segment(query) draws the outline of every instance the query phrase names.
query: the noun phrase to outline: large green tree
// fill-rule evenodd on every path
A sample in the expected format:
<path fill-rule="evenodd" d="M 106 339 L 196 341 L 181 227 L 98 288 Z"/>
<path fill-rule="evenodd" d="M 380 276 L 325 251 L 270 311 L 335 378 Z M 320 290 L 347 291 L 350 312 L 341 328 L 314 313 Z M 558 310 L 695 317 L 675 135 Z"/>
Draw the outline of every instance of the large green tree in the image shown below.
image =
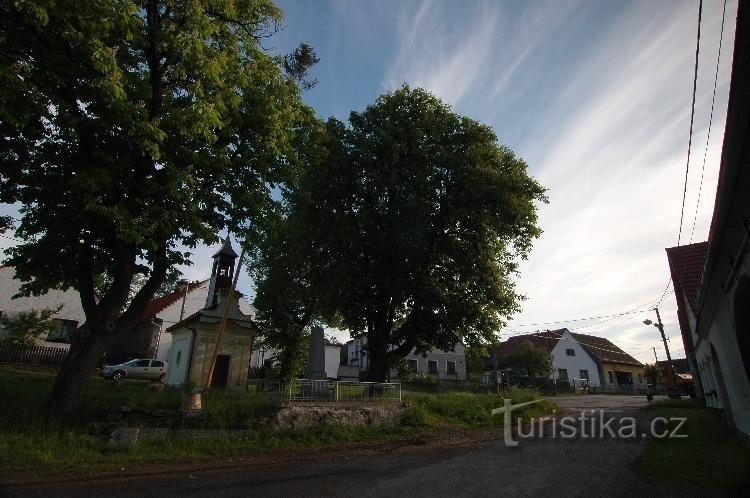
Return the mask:
<path fill-rule="evenodd" d="M 270 57 L 259 43 L 276 30 L 282 13 L 270 0 L 203 1 L 115 0 L 13 0 L 0 5 L 0 201 L 20 205 L 21 219 L 14 236 L 25 241 L 10 250 L 7 263 L 14 266 L 24 294 L 44 293 L 47 289 L 71 287 L 79 291 L 86 321 L 76 332 L 68 358 L 59 373 L 50 400 L 50 409 L 63 412 L 76 407 L 111 334 L 126 334 L 174 265 L 189 263 L 189 248 L 200 242 L 213 242 L 219 228 L 245 234 L 251 242 L 273 202 L 272 191 L 294 176 L 301 144 L 316 124 L 312 111 L 302 103 L 298 85 L 305 85 L 307 65 L 317 60 L 307 47 L 300 48 L 298 60 Z M 146 277 L 135 296 L 127 296 L 138 274 Z M 97 275 L 108 275 L 107 288 L 95 293 Z"/>
<path fill-rule="evenodd" d="M 553 368 L 551 354 L 543 348 L 536 347 L 530 341 L 523 341 L 507 358 L 507 363 L 513 374 L 519 376 L 537 378 L 548 378 L 552 372 Z"/>
<path fill-rule="evenodd" d="M 328 138 L 327 155 L 317 168 L 311 168 L 290 197 L 290 216 L 297 219 L 294 226 L 304 231 L 299 248 L 309 263 L 305 281 L 318 315 L 368 339 L 369 379 L 384 381 L 389 367 L 412 350 L 451 349 L 459 340 L 474 346 L 492 342 L 505 317 L 518 310 L 520 298 L 511 279 L 519 258 L 526 257 L 534 238 L 541 233 L 537 225 L 536 202 L 545 201 L 544 189 L 527 174 L 527 164 L 499 143 L 491 127 L 456 113 L 427 91 L 405 87 L 380 97 L 363 112 L 350 114 L 349 127 L 333 118 L 327 124 Z"/>

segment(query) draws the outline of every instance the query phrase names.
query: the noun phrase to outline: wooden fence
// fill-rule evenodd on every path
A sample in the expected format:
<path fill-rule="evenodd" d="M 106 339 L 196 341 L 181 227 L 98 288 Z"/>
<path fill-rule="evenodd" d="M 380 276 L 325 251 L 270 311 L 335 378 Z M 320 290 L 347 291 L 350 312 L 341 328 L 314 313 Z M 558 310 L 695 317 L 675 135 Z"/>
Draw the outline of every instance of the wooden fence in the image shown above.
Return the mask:
<path fill-rule="evenodd" d="M 61 365 L 65 359 L 68 353 L 68 348 L 41 346 L 28 346 L 13 344 L 0 344 L 0 363 L 16 363 L 46 365 Z"/>

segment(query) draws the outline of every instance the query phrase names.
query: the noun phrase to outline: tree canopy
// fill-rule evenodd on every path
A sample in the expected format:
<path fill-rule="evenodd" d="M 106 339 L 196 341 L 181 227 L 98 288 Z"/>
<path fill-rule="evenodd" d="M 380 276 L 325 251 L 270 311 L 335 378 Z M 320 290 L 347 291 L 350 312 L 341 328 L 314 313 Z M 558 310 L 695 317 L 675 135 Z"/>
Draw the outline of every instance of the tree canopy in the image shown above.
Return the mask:
<path fill-rule="evenodd" d="M 543 188 L 527 174 L 527 164 L 499 143 L 491 127 L 457 114 L 426 90 L 405 87 L 382 96 L 362 112 L 351 112 L 348 126 L 334 118 L 327 122 L 327 156 L 301 180 L 299 186 L 289 197 L 290 240 L 301 240 L 299 251 L 310 270 L 304 278 L 308 296 L 314 296 L 316 314 L 367 338 L 371 380 L 383 380 L 394 360 L 412 350 L 451 349 L 460 341 L 470 344 L 490 343 L 505 317 L 518 310 L 521 298 L 510 278 L 540 232 L 534 203 L 545 200 Z"/>
<path fill-rule="evenodd" d="M 212 243 L 221 228 L 252 236 L 275 204 L 271 192 L 295 176 L 299 147 L 318 126 L 313 111 L 302 103 L 297 82 L 305 81 L 306 65 L 318 59 L 305 48 L 298 64 L 269 56 L 259 42 L 274 32 L 283 14 L 270 0 L 214 1 L 209 2 L 65 0 L 54 2 L 40 0 L 2 3 L 0 18 L 0 201 L 20 205 L 21 220 L 14 234 L 25 242 L 9 250 L 7 263 L 15 267 L 17 277 L 25 281 L 22 293 L 41 293 L 50 288 L 75 288 L 80 294 L 87 322 L 76 334 L 67 362 L 61 371 L 52 397 L 63 410 L 74 407 L 108 335 L 126 332 L 159 287 L 174 264 L 189 264 L 189 248 L 200 242 Z M 140 273 L 147 279 L 123 310 L 134 277 Z M 111 281 L 97 298 L 95 277 L 105 274 Z M 296 72 L 287 76 L 282 69 L 284 63 Z"/>
<path fill-rule="evenodd" d="M 530 341 L 523 341 L 507 358 L 507 363 L 513 374 L 519 376 L 537 378 L 548 378 L 552 372 L 552 359 L 549 352 L 541 348 L 534 346 Z"/>

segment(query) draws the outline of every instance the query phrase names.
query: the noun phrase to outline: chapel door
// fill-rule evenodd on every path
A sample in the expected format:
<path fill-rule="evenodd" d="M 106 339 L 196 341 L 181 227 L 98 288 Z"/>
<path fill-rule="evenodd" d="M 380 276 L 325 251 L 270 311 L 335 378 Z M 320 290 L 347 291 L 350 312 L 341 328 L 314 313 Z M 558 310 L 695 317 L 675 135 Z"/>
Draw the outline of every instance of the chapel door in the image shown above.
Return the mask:
<path fill-rule="evenodd" d="M 214 387 L 226 387 L 228 381 L 231 356 L 226 354 L 220 354 L 216 356 L 216 361 L 211 384 Z"/>

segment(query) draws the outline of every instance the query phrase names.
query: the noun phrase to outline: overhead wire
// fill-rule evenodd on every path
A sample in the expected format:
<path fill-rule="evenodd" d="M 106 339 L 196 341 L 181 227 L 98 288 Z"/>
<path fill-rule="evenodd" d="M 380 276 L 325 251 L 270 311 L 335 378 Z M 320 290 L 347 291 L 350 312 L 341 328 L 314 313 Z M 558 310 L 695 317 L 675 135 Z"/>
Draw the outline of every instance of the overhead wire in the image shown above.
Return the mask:
<path fill-rule="evenodd" d="M 716 66 L 709 121 L 707 132 L 706 144 L 702 164 L 701 174 L 696 205 L 689 243 L 692 243 L 701 199 L 702 188 L 703 184 L 708 150 L 710 141 L 712 125 L 712 121 L 714 110 L 718 79 L 721 58 L 722 46 L 725 22 L 726 6 L 726 0 L 724 0 L 723 5 L 721 28 L 718 51 Z"/>
<path fill-rule="evenodd" d="M 682 202 L 680 221 L 679 231 L 678 235 L 677 246 L 680 246 L 684 217 L 685 205 L 689 172 L 690 158 L 692 142 L 697 84 L 698 69 L 699 61 L 700 43 L 702 12 L 702 8 L 703 0 L 699 0 L 697 36 L 693 83 L 691 110 L 688 146 Z"/>

